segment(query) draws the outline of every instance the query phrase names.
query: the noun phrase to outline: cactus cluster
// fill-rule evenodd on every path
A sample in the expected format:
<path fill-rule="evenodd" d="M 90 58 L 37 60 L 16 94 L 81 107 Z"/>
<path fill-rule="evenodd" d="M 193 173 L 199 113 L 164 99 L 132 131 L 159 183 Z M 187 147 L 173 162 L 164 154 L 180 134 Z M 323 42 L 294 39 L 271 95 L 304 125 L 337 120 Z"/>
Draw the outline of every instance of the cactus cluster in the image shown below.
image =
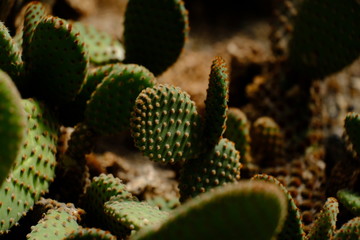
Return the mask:
<path fill-rule="evenodd" d="M 22 237 L 35 240 L 48 239 L 128 239 L 132 240 L 153 239 L 223 239 L 292 240 L 360 239 L 358 175 L 349 174 L 350 169 L 360 169 L 360 141 L 358 136 L 360 119 L 357 113 L 349 113 L 345 120 L 345 135 L 349 162 L 341 161 L 329 170 L 334 186 L 325 185 L 324 152 L 321 131 L 323 125 L 319 116 L 321 99 L 318 79 L 333 73 L 350 64 L 360 53 L 357 41 L 360 32 L 354 27 L 360 15 L 360 4 L 354 0 L 344 3 L 339 0 L 280 0 L 278 14 L 282 29 L 272 33 L 275 69 L 265 65 L 263 74 L 246 88 L 250 102 L 243 108 L 228 107 L 229 93 L 229 71 L 224 58 L 216 57 L 211 64 L 204 112 L 200 111 L 188 93 L 176 86 L 158 83 L 156 78 L 176 61 L 188 36 L 189 24 L 184 2 L 180 0 L 129 0 L 125 14 L 124 45 L 110 35 L 91 26 L 49 15 L 41 2 L 31 2 L 25 5 L 23 30 L 13 39 L 4 24 L 0 22 L 0 154 L 0 237 L 8 238 L 35 214 L 37 223 L 23 233 Z M 133 139 L 133 147 L 155 164 L 170 165 L 178 172 L 179 197 L 166 203 L 162 197 L 147 201 L 129 191 L 121 179 L 111 174 L 90 175 L 86 158 L 96 145 L 97 138 L 121 134 Z M 63 127 L 74 127 L 68 137 Z M 336 194 L 323 195 L 331 188 Z M 55 200 L 40 199 L 45 195 Z M 286 50 L 280 51 L 284 41 Z M 287 24 L 287 32 L 282 24 Z"/>

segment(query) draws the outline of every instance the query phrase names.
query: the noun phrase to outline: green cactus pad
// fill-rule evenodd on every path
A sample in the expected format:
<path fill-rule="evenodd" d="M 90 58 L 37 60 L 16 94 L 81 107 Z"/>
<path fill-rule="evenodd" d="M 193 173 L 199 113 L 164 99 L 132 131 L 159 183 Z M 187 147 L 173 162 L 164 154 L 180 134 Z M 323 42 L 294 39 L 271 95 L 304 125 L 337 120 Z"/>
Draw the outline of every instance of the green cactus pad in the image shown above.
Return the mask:
<path fill-rule="evenodd" d="M 20 84 L 22 83 L 18 82 L 19 76 L 22 70 L 23 63 L 21 57 L 20 51 L 14 41 L 11 37 L 9 32 L 5 25 L 0 20 L 0 47 L 1 45 L 0 54 L 0 69 L 6 72 L 16 83 L 16 84 Z"/>
<path fill-rule="evenodd" d="M 194 155 L 198 150 L 197 146 L 200 129 L 200 117 L 197 113 L 195 103 L 191 101 L 190 96 L 179 88 L 161 84 L 152 88 L 148 88 L 142 91 L 137 98 L 131 120 L 131 131 L 135 141 L 135 145 L 147 156 L 154 161 L 161 162 L 174 163 L 178 161 L 184 161 Z"/>
<path fill-rule="evenodd" d="M 279 186 L 287 198 L 288 203 L 287 206 L 287 211 L 288 211 L 286 219 L 283 226 L 282 230 L 278 236 L 277 240 L 286 240 L 290 239 L 295 240 L 304 240 L 305 238 L 305 234 L 303 230 L 300 212 L 295 203 L 294 200 L 288 191 L 277 179 L 272 176 L 264 174 L 258 174 L 253 177 L 252 176 L 252 180 L 262 180 L 268 182 L 274 183 Z"/>
<path fill-rule="evenodd" d="M 95 132 L 106 135 L 115 134 L 120 132 L 128 128 L 132 110 L 134 106 L 136 98 L 142 90 L 148 87 L 152 87 L 155 83 L 155 76 L 144 67 L 134 64 L 130 64 L 128 65 L 123 65 L 113 68 L 112 72 L 99 84 L 88 102 L 85 112 L 85 121 L 89 127 L 93 128 Z"/>
<path fill-rule="evenodd" d="M 118 177 L 117 178 L 110 174 L 109 175 L 101 174 L 100 176 L 94 177 L 90 185 L 87 189 L 85 194 L 82 200 L 82 206 L 87 213 L 87 220 L 89 224 L 96 227 L 100 227 L 107 230 L 112 227 L 120 232 L 127 233 L 123 228 L 117 229 L 118 224 L 113 222 L 113 219 L 107 217 L 104 212 L 104 203 L 110 200 L 112 196 L 129 200 L 136 200 L 136 198 L 132 196 L 132 194 L 127 191 L 125 186 Z"/>
<path fill-rule="evenodd" d="M 230 184 L 222 188 L 218 188 L 211 192 L 202 194 L 181 206 L 172 212 L 171 216 L 160 225 L 155 226 L 141 230 L 130 239 L 133 240 L 145 240 L 155 239 L 159 240 L 172 239 L 206 239 L 210 240 L 221 239 L 230 239 L 247 240 L 251 239 L 262 240 L 269 240 L 281 230 L 287 211 L 286 199 L 282 191 L 276 185 L 269 183 L 253 181 L 254 182 L 243 182 L 234 184 Z"/>
<path fill-rule="evenodd" d="M 239 153 L 235 148 L 234 143 L 224 138 L 219 141 L 219 142 L 212 150 L 201 155 L 195 159 L 191 159 L 185 163 L 181 171 L 179 188 L 180 190 L 180 201 L 183 202 L 190 197 L 194 197 L 215 187 L 223 185 L 227 183 L 236 181 L 240 179 L 240 170 L 241 166 Z"/>
<path fill-rule="evenodd" d="M 23 100 L 24 109 L 28 116 L 27 133 L 25 140 L 11 171 L 6 180 L 1 186 L 0 191 L 0 234 L 7 231 L 10 227 L 16 224 L 21 217 L 27 213 L 27 212 L 40 197 L 47 192 L 50 184 L 53 181 L 55 173 L 56 159 L 55 160 L 58 128 L 51 116 L 45 109 L 44 106 L 33 100 Z"/>
<path fill-rule="evenodd" d="M 284 157 L 285 147 L 284 136 L 279 126 L 272 118 L 268 117 L 260 117 L 253 123 L 251 132 L 252 144 L 252 152 L 253 156 L 257 163 L 261 166 L 268 167 L 280 165 L 284 162 Z"/>
<path fill-rule="evenodd" d="M 79 37 L 79 33 L 66 21 L 56 17 L 49 16 L 42 19 L 38 24 L 33 35 L 31 44 L 29 47 L 29 57 L 30 61 L 26 63 L 27 72 L 33 82 L 34 91 L 36 91 L 37 96 L 56 104 L 62 104 L 70 101 L 74 99 L 76 95 L 80 90 L 87 72 L 88 62 L 88 56 L 85 50 L 84 45 Z"/>
<path fill-rule="evenodd" d="M 350 220 L 346 223 L 338 230 L 336 232 L 333 238 L 333 240 L 345 240 L 343 239 L 350 240 L 358 240 L 360 237 L 360 217 L 357 217 Z"/>
<path fill-rule="evenodd" d="M 250 140 L 251 142 L 250 133 L 250 123 L 247 119 L 246 115 L 238 108 L 229 108 L 227 115 L 226 130 L 224 133 L 224 137 L 234 142 L 235 143 L 235 147 L 240 153 L 241 157 L 240 161 L 243 163 L 247 163 L 251 162 L 251 153 Z"/>
<path fill-rule="evenodd" d="M 336 199 L 331 197 L 329 198 L 328 198 L 312 227 L 310 231 L 307 236 L 307 240 L 317 240 L 332 239 L 332 237 L 335 231 L 336 227 L 337 214 L 339 213 L 338 203 Z"/>
<path fill-rule="evenodd" d="M 160 210 L 165 211 L 170 211 L 176 208 L 181 204 L 178 197 L 166 198 L 168 197 L 162 196 L 155 196 L 146 200 L 149 204 L 158 207 Z"/>
<path fill-rule="evenodd" d="M 46 16 L 47 12 L 45 6 L 40 2 L 36 1 L 32 1 L 26 5 L 25 8 L 25 13 L 23 30 L 22 41 L 22 49 L 23 47 L 22 54 L 24 62 L 31 61 L 28 56 L 29 52 L 28 52 L 32 39 L 35 30 L 38 24 L 41 20 L 42 18 Z"/>
<path fill-rule="evenodd" d="M 92 26 L 84 24 L 80 22 L 74 22 L 73 26 L 80 34 L 80 36 L 88 49 L 90 61 L 95 64 L 103 64 L 116 61 L 120 61 L 124 60 L 125 51 L 121 43 L 114 38 L 114 37 L 107 33 L 99 30 Z"/>
<path fill-rule="evenodd" d="M 80 122 L 84 121 L 84 114 L 86 107 L 87 103 L 90 99 L 92 94 L 95 90 L 98 84 L 100 84 L 104 78 L 108 76 L 114 68 L 120 68 L 124 64 L 118 63 L 116 64 L 108 64 L 101 66 L 94 67 L 89 69 L 86 78 L 80 91 L 76 96 L 74 100 L 68 103 L 61 106 L 60 111 L 60 117 L 63 124 L 67 126 L 74 126 Z"/>
<path fill-rule="evenodd" d="M 145 66 L 157 76 L 164 71 L 177 60 L 182 50 L 188 34 L 188 15 L 182 0 L 155 0 L 151 1 L 147 0 L 130 0 L 127 6 L 125 16 L 124 30 L 125 60 L 128 63 L 136 63 Z"/>
<path fill-rule="evenodd" d="M 115 196 L 105 203 L 104 206 L 105 214 L 107 215 L 120 225 L 132 231 L 136 231 L 144 227 L 159 223 L 161 221 L 166 219 L 169 215 L 167 211 L 162 211 L 146 202 L 130 201 L 123 200 L 123 198 Z"/>
<path fill-rule="evenodd" d="M 356 216 L 360 216 L 360 194 L 357 193 L 349 190 L 343 189 L 337 192 L 337 197 L 340 203 L 341 203 L 351 212 Z"/>
<path fill-rule="evenodd" d="M 207 96 L 205 102 L 205 112 L 204 131 L 203 135 L 205 140 L 210 147 L 211 148 L 217 144 L 225 131 L 226 127 L 226 123 L 228 106 L 227 104 L 229 97 L 229 81 L 227 72 L 227 68 L 225 62 L 222 58 L 218 57 L 213 61 L 209 78 L 209 83 L 207 91 Z"/>
<path fill-rule="evenodd" d="M 117 238 L 108 231 L 104 231 L 100 229 L 94 228 L 80 228 L 76 230 L 68 235 L 64 240 L 116 240 Z"/>
<path fill-rule="evenodd" d="M 27 240 L 62 240 L 68 235 L 79 227 L 76 216 L 73 215 L 70 210 L 65 207 L 62 207 L 57 209 L 50 209 L 43 218 L 39 221 L 37 225 L 36 225 L 31 228 L 32 232 L 27 235 Z"/>
<path fill-rule="evenodd" d="M 345 1 L 341 0 L 323 1 L 325 0 L 304 0 L 299 9 L 298 14 L 295 20 L 293 36 L 289 44 L 290 53 L 289 58 L 291 66 L 297 73 L 308 78 L 320 78 L 340 70 L 358 58 L 360 54 L 360 46 L 358 40 L 360 37 L 360 28 L 357 27 L 360 21 L 360 5 L 358 1 L 354 0 Z"/>
<path fill-rule="evenodd" d="M 22 107 L 21 98 L 19 93 L 14 84 L 8 75 L 0 70 L 0 139 L 0 144 L 1 148 L 0 155 L 0 185 L 8 174 L 18 154 L 22 144 L 25 136 L 26 120 L 24 111 Z"/>
<path fill-rule="evenodd" d="M 358 113 L 352 112 L 350 113 L 348 113 L 345 119 L 345 123 L 344 125 L 346 133 L 350 140 L 353 146 L 353 147 L 357 154 L 360 154 L 360 116 Z"/>

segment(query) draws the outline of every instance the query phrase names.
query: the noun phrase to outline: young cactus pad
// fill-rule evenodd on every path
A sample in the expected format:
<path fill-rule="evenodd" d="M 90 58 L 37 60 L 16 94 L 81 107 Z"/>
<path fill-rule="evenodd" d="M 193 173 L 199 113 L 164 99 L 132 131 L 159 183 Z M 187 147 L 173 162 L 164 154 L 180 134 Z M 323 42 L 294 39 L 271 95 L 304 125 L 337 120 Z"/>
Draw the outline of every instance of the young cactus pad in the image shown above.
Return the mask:
<path fill-rule="evenodd" d="M 136 240 L 195 239 L 230 239 L 247 240 L 251 239 L 262 240 L 269 240 L 276 236 L 281 229 L 286 216 L 287 208 L 286 199 L 282 191 L 275 184 L 257 181 L 250 182 L 246 181 L 228 185 L 200 195 L 181 206 L 172 212 L 169 218 L 164 221 L 160 224 L 141 230 L 129 239 Z"/>
<path fill-rule="evenodd" d="M 83 24 L 82 22 L 74 22 L 73 25 L 75 29 L 79 32 L 82 39 L 89 51 L 89 57 L 91 62 L 95 64 L 102 64 L 114 61 L 120 61 L 124 60 L 124 49 L 121 43 L 109 34 L 105 32 L 99 30 L 92 26 Z"/>
<path fill-rule="evenodd" d="M 290 53 L 289 58 L 292 67 L 297 73 L 308 78 L 320 78 L 340 70 L 358 58 L 360 51 L 360 47 L 358 39 L 360 38 L 360 29 L 358 25 L 360 21 L 360 3 L 356 0 L 333 0 L 329 1 L 323 0 L 304 0 L 299 9 L 295 21 L 293 36 L 289 44 Z"/>
<path fill-rule="evenodd" d="M 156 82 L 154 75 L 144 67 L 134 64 L 126 64 L 122 65 L 117 65 L 105 79 L 97 86 L 95 91 L 93 92 L 85 110 L 85 122 L 98 133 L 106 135 L 116 134 L 128 128 L 131 115 L 135 102 L 135 99 L 142 90 L 148 87 L 152 87 Z"/>
<path fill-rule="evenodd" d="M 346 189 L 342 189 L 337 192 L 337 197 L 342 204 L 351 212 L 356 216 L 360 216 L 360 194 Z"/>
<path fill-rule="evenodd" d="M 202 154 L 195 159 L 191 159 L 185 163 L 180 173 L 180 182 L 179 187 L 181 196 L 180 201 L 183 202 L 190 197 L 194 197 L 215 187 L 223 185 L 230 182 L 234 182 L 240 179 L 240 170 L 241 166 L 239 153 L 235 148 L 235 144 L 227 139 L 223 138 L 218 143 L 212 150 Z"/>
<path fill-rule="evenodd" d="M 124 28 L 125 62 L 130 63 L 136 63 L 145 66 L 157 76 L 164 71 L 177 60 L 182 50 L 188 34 L 188 15 L 182 0 L 129 0 L 126 10 Z"/>
<path fill-rule="evenodd" d="M 50 184 L 53 181 L 55 173 L 56 159 L 55 160 L 58 128 L 51 116 L 45 109 L 44 106 L 33 100 L 23 100 L 23 104 L 28 120 L 25 140 L 7 179 L 2 184 L 0 190 L 0 234 L 6 231 L 16 224 L 21 217 L 27 213 L 27 212 L 40 197 L 47 192 Z"/>
<path fill-rule="evenodd" d="M 307 240 L 316 240 L 331 239 L 335 231 L 336 227 L 337 214 L 339 213 L 338 203 L 336 199 L 331 197 L 329 198 L 328 198 L 312 227 L 308 235 L 307 236 Z"/>
<path fill-rule="evenodd" d="M 88 56 L 86 51 L 77 31 L 66 21 L 56 17 L 48 16 L 43 18 L 38 24 L 33 35 L 31 43 L 29 47 L 29 60 L 26 64 L 27 73 L 33 82 L 34 90 L 38 96 L 56 104 L 62 104 L 70 101 L 74 99 L 76 95 L 80 90 L 87 72 L 88 62 Z"/>
<path fill-rule="evenodd" d="M 357 217 L 350 220 L 346 223 L 338 230 L 336 232 L 333 238 L 333 240 L 345 240 L 343 239 L 350 240 L 357 240 L 359 239 L 360 225 L 360 217 Z"/>
<path fill-rule="evenodd" d="M 16 88 L 14 84 L 8 75 L 0 70 L 0 139 L 0 144 L 1 148 L 0 155 L 0 185 L 8 174 L 12 165 L 16 158 L 23 143 L 23 140 L 25 136 L 26 122 L 25 113 L 22 106 L 21 99 L 20 95 Z"/>
<path fill-rule="evenodd" d="M 94 228 L 83 228 L 81 227 L 69 234 L 66 238 L 62 239 L 63 240 L 116 240 L 117 238 L 108 231 L 104 231 L 100 229 Z"/>
<path fill-rule="evenodd" d="M 144 89 L 137 98 L 131 120 L 131 130 L 137 147 L 147 156 L 152 160 L 162 162 L 174 163 L 178 161 L 184 161 L 192 156 L 196 150 L 196 144 L 198 143 L 200 119 L 194 102 L 190 100 L 190 96 L 179 88 L 166 85 L 157 85 L 156 87 Z"/>
<path fill-rule="evenodd" d="M 226 128 L 226 124 L 228 105 L 227 103 L 229 98 L 229 88 L 228 90 L 229 81 L 227 72 L 227 68 L 225 62 L 222 58 L 218 57 L 213 61 L 209 78 L 209 85 L 207 91 L 207 96 L 205 102 L 205 113 L 204 132 L 203 134 L 210 148 L 217 144 L 224 132 Z"/>

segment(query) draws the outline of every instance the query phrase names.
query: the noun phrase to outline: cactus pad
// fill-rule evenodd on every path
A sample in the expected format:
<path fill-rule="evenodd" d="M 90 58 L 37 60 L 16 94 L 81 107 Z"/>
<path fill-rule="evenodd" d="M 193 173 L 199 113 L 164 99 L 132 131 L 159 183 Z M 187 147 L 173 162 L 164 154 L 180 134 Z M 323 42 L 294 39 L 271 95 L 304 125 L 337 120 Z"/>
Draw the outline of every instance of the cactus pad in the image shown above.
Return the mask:
<path fill-rule="evenodd" d="M 14 41 L 11 37 L 9 32 L 5 25 L 0 21 L 0 47 L 1 45 L 0 54 L 0 69 L 4 71 L 8 74 L 9 74 L 12 79 L 17 82 L 17 80 L 21 71 L 23 62 L 22 62 L 20 54 L 20 51 Z"/>
<path fill-rule="evenodd" d="M 27 235 L 27 239 L 32 240 L 50 240 L 48 239 L 57 240 L 61 240 L 79 227 L 76 216 L 72 215 L 71 211 L 64 207 L 65 208 L 50 209 L 42 219 L 38 223 L 38 224 L 32 227 L 32 231 Z"/>
<path fill-rule="evenodd" d="M 344 189 L 337 191 L 337 197 L 340 203 L 341 203 L 351 212 L 356 216 L 360 216 L 360 194 Z"/>
<path fill-rule="evenodd" d="M 286 216 L 286 198 L 280 189 L 273 183 L 255 182 L 243 182 L 234 184 L 230 184 L 222 188 L 218 188 L 211 192 L 205 193 L 187 202 L 175 210 L 166 221 L 159 225 L 144 229 L 134 236 L 131 240 L 145 240 L 155 239 L 159 240 L 172 239 L 232 239 L 247 240 L 251 239 L 264 240 L 270 239 L 279 232 Z"/>
<path fill-rule="evenodd" d="M 227 68 L 225 62 L 222 58 L 218 57 L 213 61 L 209 78 L 209 85 L 207 91 L 207 96 L 205 102 L 205 111 L 204 134 L 204 139 L 206 139 L 207 143 L 211 148 L 216 145 L 222 136 L 225 131 L 226 127 L 226 123 L 228 106 L 227 104 L 229 97 L 229 88 L 228 90 L 229 81 L 227 72 Z"/>
<path fill-rule="evenodd" d="M 332 239 L 332 237 L 335 231 L 336 227 L 337 214 L 339 213 L 338 203 L 336 199 L 331 197 L 329 198 L 328 198 L 323 208 L 319 214 L 318 217 L 312 226 L 311 230 L 307 236 L 307 240 L 315 240 Z"/>
<path fill-rule="evenodd" d="M 122 65 L 114 68 L 110 74 L 99 84 L 88 102 L 85 112 L 85 120 L 89 127 L 93 128 L 95 132 L 107 135 L 118 133 L 128 128 L 132 110 L 134 106 L 136 97 L 145 88 L 154 86 L 155 80 L 155 76 L 144 67 L 134 64 L 130 64 L 128 65 Z"/>
<path fill-rule="evenodd" d="M 304 240 L 305 238 L 305 234 L 302 227 L 302 223 L 299 209 L 297 207 L 291 195 L 288 191 L 277 179 L 272 176 L 264 174 L 258 174 L 253 177 L 252 176 L 252 180 L 262 180 L 268 182 L 274 183 L 279 186 L 287 198 L 288 203 L 287 206 L 287 211 L 288 211 L 286 219 L 283 226 L 282 230 L 278 236 L 277 240 L 286 240 L 290 239 L 297 240 Z"/>
<path fill-rule="evenodd" d="M 177 60 L 182 50 L 188 34 L 188 15 L 182 0 L 155 0 L 151 1 L 147 0 L 130 0 L 127 6 L 125 16 L 124 30 L 125 52 L 125 61 L 128 63 L 136 63 L 145 66 L 157 76 L 164 71 Z"/>
<path fill-rule="evenodd" d="M 31 61 L 28 56 L 28 50 L 35 30 L 38 24 L 41 20 L 42 18 L 46 16 L 46 9 L 44 5 L 40 2 L 36 1 L 30 1 L 25 7 L 25 12 L 24 23 L 22 41 L 22 49 L 23 47 L 22 55 L 25 62 L 30 61 Z"/>
<path fill-rule="evenodd" d="M 297 73 L 308 78 L 320 78 L 340 70 L 358 58 L 360 54 L 360 46 L 357 41 L 360 37 L 360 30 L 357 26 L 360 21 L 360 5 L 358 1 L 354 0 L 345 1 L 341 0 L 323 1 L 325 0 L 304 0 L 299 9 L 298 14 L 295 20 L 293 36 L 289 44 L 290 53 L 289 58 L 291 66 Z"/>
<path fill-rule="evenodd" d="M 71 233 L 65 238 L 62 240 L 116 240 L 117 238 L 108 231 L 104 231 L 100 229 L 94 228 L 79 228 Z"/>
<path fill-rule="evenodd" d="M 55 158 L 58 129 L 53 120 L 48 112 L 44 110 L 44 106 L 33 100 L 23 100 L 24 109 L 28 116 L 27 133 L 25 140 L 12 169 L 5 182 L 1 185 L 0 192 L 0 233 L 4 232 L 17 223 L 21 216 L 25 215 L 27 212 L 42 195 L 48 191 L 48 187 L 54 178 L 56 162 Z"/>
<path fill-rule="evenodd" d="M 343 239 L 350 240 L 357 240 L 359 239 L 360 225 L 360 217 L 357 217 L 350 220 L 346 223 L 338 230 L 336 232 L 333 238 L 333 240 L 345 240 Z"/>
<path fill-rule="evenodd" d="M 152 88 L 148 88 L 142 91 L 137 98 L 134 110 L 132 114 L 131 123 L 131 131 L 135 141 L 135 145 L 147 156 L 152 160 L 162 162 L 174 163 L 178 161 L 184 161 L 193 156 L 197 148 L 196 145 L 198 143 L 200 119 L 196 109 L 195 103 L 191 101 L 190 96 L 179 88 L 166 85 L 158 85 Z"/>
<path fill-rule="evenodd" d="M 234 143 L 224 138 L 219 141 L 219 142 L 211 151 L 201 154 L 198 158 L 187 161 L 184 166 L 181 172 L 179 188 L 181 197 L 179 201 L 183 202 L 190 197 L 194 197 L 217 186 L 223 185 L 227 183 L 236 181 L 240 179 L 240 170 L 241 166 L 240 161 L 240 154 L 235 148 Z"/>
<path fill-rule="evenodd" d="M 26 63 L 27 74 L 31 77 L 37 96 L 45 99 L 56 104 L 68 102 L 74 99 L 76 95 L 80 90 L 87 72 L 88 60 L 88 56 L 85 50 L 84 45 L 79 37 L 79 33 L 66 21 L 56 17 L 49 16 L 42 19 L 38 24 L 33 35 L 31 44 L 29 47 L 29 57 L 30 61 Z"/>
<path fill-rule="evenodd" d="M 110 199 L 109 201 L 104 204 L 105 213 L 110 217 L 123 226 L 131 231 L 135 230 L 136 231 L 144 227 L 159 223 L 161 221 L 166 219 L 169 215 L 167 211 L 162 211 L 146 202 L 130 201 L 123 200 L 121 197 L 119 198 L 115 196 Z"/>
<path fill-rule="evenodd" d="M 243 163 L 251 162 L 251 153 L 250 140 L 251 142 L 250 133 L 250 123 L 247 119 L 246 115 L 238 108 L 229 108 L 227 115 L 226 130 L 224 133 L 224 137 L 234 142 L 235 143 L 235 147 L 240 153 L 241 157 L 240 161 Z"/>
<path fill-rule="evenodd" d="M 25 136 L 26 120 L 24 111 L 22 107 L 21 99 L 20 95 L 12 81 L 8 75 L 0 70 L 0 139 L 0 144 L 1 148 L 0 155 L 0 185 L 8 174 L 9 171 L 19 152 L 20 147 L 23 144 L 23 140 Z"/>
<path fill-rule="evenodd" d="M 72 24 L 76 30 L 80 32 L 80 36 L 88 49 L 90 61 L 95 64 L 103 64 L 108 63 L 114 61 L 120 61 L 124 60 L 124 49 L 121 43 L 114 38 L 114 37 L 107 33 L 99 30 L 92 26 L 84 24 L 80 22 L 76 22 Z"/>

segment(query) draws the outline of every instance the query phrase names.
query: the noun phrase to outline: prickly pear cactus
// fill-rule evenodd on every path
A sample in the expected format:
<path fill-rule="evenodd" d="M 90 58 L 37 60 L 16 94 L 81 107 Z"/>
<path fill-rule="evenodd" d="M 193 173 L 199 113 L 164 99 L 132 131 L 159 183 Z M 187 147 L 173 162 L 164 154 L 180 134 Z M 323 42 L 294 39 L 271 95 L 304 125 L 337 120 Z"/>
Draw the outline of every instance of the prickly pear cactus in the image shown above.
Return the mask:
<path fill-rule="evenodd" d="M 269 175 L 263 174 L 257 174 L 251 179 L 254 180 L 260 180 L 273 183 L 277 185 L 278 185 L 285 195 L 287 199 L 287 209 L 288 213 L 281 232 L 279 234 L 277 239 L 281 240 L 294 239 L 304 240 L 305 238 L 305 234 L 302 225 L 303 225 L 301 219 L 300 212 L 294 201 L 294 200 L 286 188 L 275 178 Z"/>
<path fill-rule="evenodd" d="M 308 234 L 306 239 L 309 240 L 314 240 L 331 239 L 335 231 L 336 227 L 337 215 L 339 212 L 338 203 L 336 199 L 334 198 L 328 198 L 317 218 L 314 222 L 313 226 Z"/>
<path fill-rule="evenodd" d="M 8 75 L 0 70 L 0 139 L 0 145 L 2 150 L 0 152 L 0 185 L 8 174 L 16 158 L 23 143 L 23 140 L 25 136 L 26 122 L 25 113 L 22 106 L 21 99 L 20 95 L 14 84 Z"/>
<path fill-rule="evenodd" d="M 9 32 L 4 23 L 0 22 L 0 43 L 1 47 L 0 52 L 0 69 L 4 71 L 8 74 L 9 74 L 11 78 L 19 84 L 18 81 L 21 70 L 23 66 L 23 63 L 21 57 L 20 50 L 17 46 L 14 41 L 11 37 Z"/>
<path fill-rule="evenodd" d="M 356 216 L 360 216 L 360 195 L 357 193 L 356 192 L 345 189 L 343 189 L 337 192 L 337 197 L 340 203 L 341 203 L 351 212 Z"/>
<path fill-rule="evenodd" d="M 38 223 L 38 224 L 32 227 L 32 231 L 27 235 L 27 239 L 32 240 L 46 240 L 50 239 L 57 240 L 61 240 L 75 230 L 79 228 L 77 221 L 77 217 L 71 212 L 71 210 L 66 207 L 62 207 L 55 209 L 50 209 L 45 215 Z"/>
<path fill-rule="evenodd" d="M 182 0 L 171 0 L 167 1 L 159 0 L 130 0 L 127 6 L 125 16 L 124 29 L 125 63 L 136 63 L 144 66 L 156 75 L 160 74 L 176 61 L 182 50 L 188 34 L 188 15 Z"/>
<path fill-rule="evenodd" d="M 206 192 L 215 187 L 224 185 L 227 183 L 234 182 L 240 179 L 240 170 L 241 166 L 239 153 L 235 148 L 235 144 L 227 139 L 223 138 L 219 142 L 212 150 L 200 155 L 200 156 L 195 159 L 189 159 L 184 165 L 181 171 L 179 188 L 180 190 L 180 201 L 183 202 L 187 199 L 198 195 L 198 194 Z"/>
<path fill-rule="evenodd" d="M 64 238 L 64 240 L 116 240 L 117 238 L 108 231 L 104 231 L 100 229 L 94 228 L 78 228 L 78 229 L 74 231 Z"/>
<path fill-rule="evenodd" d="M 80 36 L 86 45 L 89 52 L 89 57 L 91 62 L 95 64 L 103 64 L 116 61 L 120 61 L 124 60 L 124 55 L 125 53 L 122 44 L 109 34 L 105 32 L 101 31 L 90 25 L 86 25 L 81 22 L 74 22 L 73 26 L 80 34 Z"/>
<path fill-rule="evenodd" d="M 85 110 L 85 122 L 97 133 L 105 135 L 109 135 L 118 133 L 128 128 L 131 115 L 135 102 L 135 100 L 139 93 L 145 88 L 154 86 L 156 80 L 154 76 L 150 71 L 143 67 L 135 64 L 126 64 L 122 65 L 117 65 L 105 79 L 97 86 L 95 91 L 93 92 Z"/>
<path fill-rule="evenodd" d="M 37 96 L 59 105 L 74 99 L 76 95 L 80 90 L 87 72 L 88 62 L 88 55 L 83 43 L 79 37 L 79 33 L 73 28 L 71 24 L 64 20 L 53 16 L 48 16 L 41 19 L 36 28 L 33 34 L 31 43 L 29 47 L 28 58 L 32 60 L 26 63 L 27 75 L 31 78 L 33 90 Z"/>
<path fill-rule="evenodd" d="M 342 227 L 338 230 L 336 232 L 333 238 L 335 240 L 345 240 L 343 239 L 350 240 L 357 240 L 359 239 L 360 225 L 360 217 L 357 217 L 350 220 L 346 223 L 342 225 Z"/>
<path fill-rule="evenodd" d="M 135 141 L 135 145 L 147 156 L 152 160 L 159 162 L 163 162 L 174 163 L 180 161 L 184 161 L 194 155 L 198 150 L 197 145 L 200 132 L 200 118 L 197 112 L 195 104 L 191 101 L 190 96 L 179 88 L 161 84 L 150 88 L 144 89 L 137 97 L 131 120 L 131 131 Z"/>
<path fill-rule="evenodd" d="M 256 181 L 251 182 L 243 182 L 234 184 L 230 184 L 222 188 L 218 188 L 213 191 L 202 194 L 186 203 L 175 210 L 168 219 L 160 224 L 145 228 L 131 238 L 131 240 L 170 239 L 248 239 L 267 240 L 277 235 L 281 229 L 286 216 L 287 206 L 285 197 L 282 191 L 274 184 Z"/>
<path fill-rule="evenodd" d="M 226 127 L 227 112 L 228 108 L 229 91 L 228 87 L 229 83 L 227 68 L 225 62 L 221 57 L 218 57 L 213 61 L 209 78 L 209 85 L 207 91 L 207 96 L 205 102 L 205 110 L 204 131 L 203 136 L 210 148 L 211 148 L 217 144 L 225 131 Z"/>
<path fill-rule="evenodd" d="M 26 215 L 27 212 L 39 198 L 47 192 L 50 184 L 54 178 L 56 162 L 55 156 L 56 154 L 56 147 L 58 128 L 50 113 L 46 111 L 45 106 L 36 101 L 32 100 L 23 100 L 23 106 L 27 115 L 27 130 L 25 140 L 12 168 L 5 182 L 1 185 L 0 192 L 0 233 L 4 233 L 13 226 L 16 225 L 21 216 Z"/>

